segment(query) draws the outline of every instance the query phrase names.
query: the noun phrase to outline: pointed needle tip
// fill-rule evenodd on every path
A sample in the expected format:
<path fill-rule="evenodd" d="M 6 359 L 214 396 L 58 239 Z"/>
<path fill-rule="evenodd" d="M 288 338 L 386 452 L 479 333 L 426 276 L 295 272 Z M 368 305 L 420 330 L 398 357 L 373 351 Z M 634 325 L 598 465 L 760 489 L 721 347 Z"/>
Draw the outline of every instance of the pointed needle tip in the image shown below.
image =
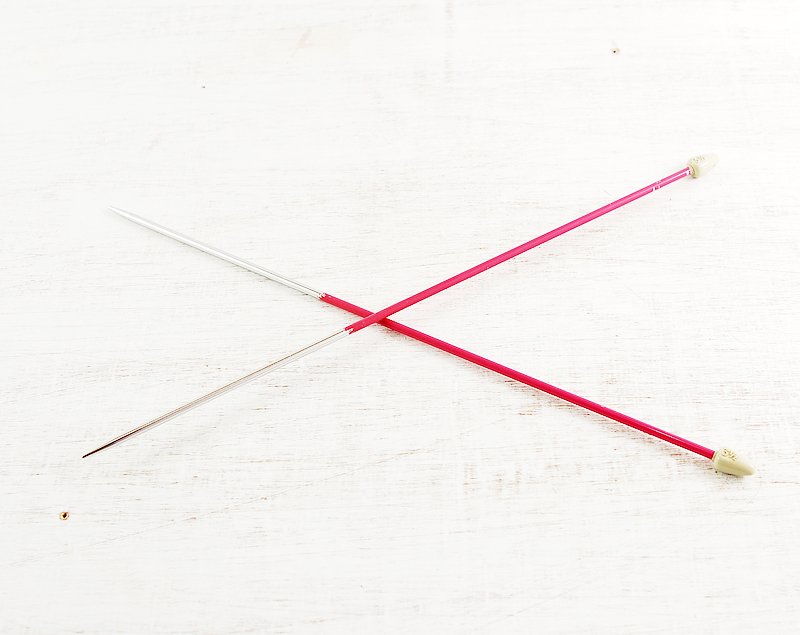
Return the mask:
<path fill-rule="evenodd" d="M 92 455 L 102 451 L 116 444 L 117 440 L 103 445 L 83 455 L 81 458 L 84 459 Z"/>

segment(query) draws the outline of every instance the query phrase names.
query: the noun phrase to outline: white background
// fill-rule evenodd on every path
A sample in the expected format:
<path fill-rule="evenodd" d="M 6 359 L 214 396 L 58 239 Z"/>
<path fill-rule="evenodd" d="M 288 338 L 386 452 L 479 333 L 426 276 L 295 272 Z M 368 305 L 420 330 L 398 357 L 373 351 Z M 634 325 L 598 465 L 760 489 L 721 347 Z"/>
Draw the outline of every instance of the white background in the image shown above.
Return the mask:
<path fill-rule="evenodd" d="M 275 632 L 344 633 L 787 633 L 800 621 L 798 446 L 798 168 L 800 155 L 798 10 L 794 2 L 432 2 L 316 1 L 98 2 L 3 2 L 0 23 L 2 288 L 2 459 L 0 463 L 0 629 L 13 633 Z M 118 448 L 82 461 L 79 455 L 131 427 L 352 321 L 340 311 L 146 231 L 104 210 L 119 205 L 374 310 L 681 168 L 689 155 L 712 151 L 722 160 L 708 179 L 684 180 L 403 313 L 399 320 L 714 448 L 729 444 L 752 461 L 760 473 L 745 480 L 716 474 L 708 461 L 374 327 Z"/>

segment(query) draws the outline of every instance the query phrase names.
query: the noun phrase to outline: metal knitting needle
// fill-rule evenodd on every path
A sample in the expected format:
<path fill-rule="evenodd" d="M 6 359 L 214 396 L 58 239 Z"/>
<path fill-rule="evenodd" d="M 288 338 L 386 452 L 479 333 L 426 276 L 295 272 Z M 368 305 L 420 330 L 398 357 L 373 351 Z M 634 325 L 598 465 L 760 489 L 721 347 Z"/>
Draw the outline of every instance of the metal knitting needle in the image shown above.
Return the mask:
<path fill-rule="evenodd" d="M 477 265 L 392 305 L 348 325 L 342 329 L 292 353 L 270 363 L 244 376 L 141 425 L 86 454 L 84 458 L 125 441 L 260 377 L 382 320 L 396 312 L 400 311 L 487 270 L 597 218 L 689 175 L 698 176 L 716 163 L 715 156 L 692 158 L 686 167 L 611 203 Z"/>
<path fill-rule="evenodd" d="M 596 403 L 590 400 L 498 363 L 390 319 L 386 319 L 379 323 L 385 327 L 457 357 L 591 411 L 709 459 L 719 471 L 742 476 L 753 473 L 752 468 L 733 452 L 738 469 L 734 471 L 723 459 L 730 456 L 732 450 L 725 448 L 715 451 L 652 425 Z M 330 294 L 319 291 L 282 275 L 137 215 L 111 206 L 111 211 L 141 226 L 228 262 L 297 290 L 307 295 L 362 317 L 369 316 L 372 312 Z"/>

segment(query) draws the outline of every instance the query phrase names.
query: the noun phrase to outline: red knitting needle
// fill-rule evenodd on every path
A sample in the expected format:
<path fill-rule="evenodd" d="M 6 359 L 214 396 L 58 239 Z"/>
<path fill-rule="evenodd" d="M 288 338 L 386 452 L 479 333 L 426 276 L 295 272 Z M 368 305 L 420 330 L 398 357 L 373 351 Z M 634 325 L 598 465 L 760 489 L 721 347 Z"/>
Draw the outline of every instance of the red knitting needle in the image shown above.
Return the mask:
<path fill-rule="evenodd" d="M 703 446 L 560 388 L 397 322 L 387 318 L 379 323 L 383 326 L 477 365 L 542 391 L 613 420 L 627 425 L 711 460 L 717 469 L 731 473 L 721 461 L 723 457 L 729 457 L 731 450 L 723 449 L 716 452 Z M 321 292 L 289 278 L 163 226 L 132 213 L 112 206 L 111 210 L 137 224 L 255 273 L 295 289 L 307 295 L 362 317 L 370 316 L 372 312 L 330 294 Z M 746 475 L 742 468 L 742 461 L 738 458 L 739 468 L 736 474 Z"/>
<path fill-rule="evenodd" d="M 163 234 L 234 263 L 351 312 L 365 317 L 342 330 L 313 344 L 145 424 L 84 455 L 88 456 L 121 442 L 269 372 L 342 337 L 380 321 L 383 325 L 445 351 L 526 384 L 662 439 L 712 460 L 717 469 L 740 475 L 752 473 L 752 469 L 727 448 L 716 452 L 702 446 L 519 372 L 438 339 L 382 317 L 405 308 L 572 229 L 690 174 L 696 177 L 713 167 L 717 158 L 710 156 L 691 159 L 688 167 L 653 184 L 481 264 L 377 313 L 373 313 L 331 295 L 322 293 L 275 273 L 243 260 L 122 210 L 112 209 L 131 220 Z"/>

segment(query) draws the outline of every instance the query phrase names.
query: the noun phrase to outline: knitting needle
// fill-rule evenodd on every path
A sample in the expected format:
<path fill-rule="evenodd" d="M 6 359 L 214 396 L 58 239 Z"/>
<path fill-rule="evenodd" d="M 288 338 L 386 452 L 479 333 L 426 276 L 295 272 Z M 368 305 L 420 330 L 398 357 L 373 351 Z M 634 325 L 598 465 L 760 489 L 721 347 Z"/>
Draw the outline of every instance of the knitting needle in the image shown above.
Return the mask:
<path fill-rule="evenodd" d="M 722 463 L 723 457 L 727 457 L 732 450 L 725 448 L 715 451 L 617 411 L 471 352 L 390 319 L 385 319 L 379 323 L 385 327 L 489 370 L 626 425 L 711 460 L 720 471 L 742 475 L 752 474 L 754 470 L 741 459 L 737 459 L 738 467 L 734 473 Z M 111 211 L 139 225 L 257 274 L 299 291 L 304 294 L 362 317 L 369 316 L 372 312 L 328 293 L 319 291 L 276 272 L 265 268 L 130 212 L 110 206 Z"/>
<path fill-rule="evenodd" d="M 397 312 L 531 249 L 652 192 L 691 174 L 696 175 L 710 163 L 708 157 L 698 157 L 690 160 L 685 168 L 615 201 L 518 246 L 399 302 L 348 325 L 344 328 L 311 344 L 270 363 L 235 380 L 151 420 L 113 439 L 84 455 L 84 458 L 123 442 L 252 381 L 346 337 Z"/>
<path fill-rule="evenodd" d="M 697 177 L 712 167 L 717 160 L 712 156 L 702 156 L 691 159 L 687 167 L 641 189 L 499 255 L 433 286 L 348 325 L 343 329 L 321 339 L 200 397 L 162 415 L 118 437 L 88 453 L 85 457 L 118 444 L 220 396 L 234 389 L 363 329 L 393 314 L 474 276 L 620 207 L 667 185 L 690 175 Z"/>

